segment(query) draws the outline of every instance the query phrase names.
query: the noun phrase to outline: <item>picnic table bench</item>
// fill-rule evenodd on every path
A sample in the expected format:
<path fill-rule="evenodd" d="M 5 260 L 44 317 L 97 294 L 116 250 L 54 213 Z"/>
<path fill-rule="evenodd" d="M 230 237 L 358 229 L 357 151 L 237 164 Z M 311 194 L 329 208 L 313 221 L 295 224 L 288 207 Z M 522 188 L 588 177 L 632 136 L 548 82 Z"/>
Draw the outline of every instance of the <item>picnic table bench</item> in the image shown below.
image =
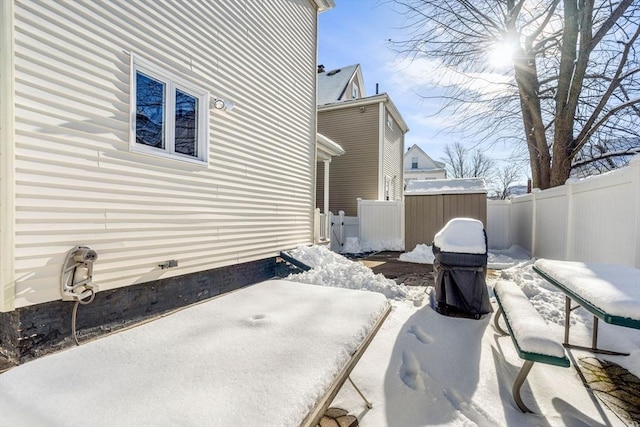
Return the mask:
<path fill-rule="evenodd" d="M 194 305 L 147 323 L 53 354 L 26 363 L 0 375 L 0 426 L 40 425 L 55 426 L 179 425 L 244 426 L 272 425 L 283 426 L 315 426 L 357 363 L 390 311 L 390 306 L 383 294 L 305 284 L 282 280 L 269 280 Z"/>
<path fill-rule="evenodd" d="M 563 345 L 567 348 L 585 350 L 595 353 L 614 355 L 629 355 L 627 353 L 603 349 L 598 347 L 598 334 L 599 318 L 607 323 L 617 326 L 640 329 L 640 269 L 623 265 L 588 263 L 542 259 L 538 259 L 534 264 L 533 269 L 542 277 L 555 286 L 565 294 L 565 332 Z M 592 347 L 569 344 L 570 325 L 570 312 L 581 306 L 593 315 Z M 578 306 L 572 307 L 572 301 L 576 302 Z"/>
<path fill-rule="evenodd" d="M 494 292 L 499 308 L 494 318 L 494 327 L 503 335 L 510 335 L 519 357 L 525 361 L 514 382 L 512 390 L 513 397 L 519 409 L 523 412 L 533 412 L 524 403 L 520 394 L 520 389 L 535 362 L 539 362 L 562 367 L 569 367 L 570 363 L 561 344 L 553 339 L 548 325 L 515 282 L 505 281 L 499 281 L 495 284 Z M 499 324 L 499 319 L 502 315 L 509 332 L 504 331 Z"/>

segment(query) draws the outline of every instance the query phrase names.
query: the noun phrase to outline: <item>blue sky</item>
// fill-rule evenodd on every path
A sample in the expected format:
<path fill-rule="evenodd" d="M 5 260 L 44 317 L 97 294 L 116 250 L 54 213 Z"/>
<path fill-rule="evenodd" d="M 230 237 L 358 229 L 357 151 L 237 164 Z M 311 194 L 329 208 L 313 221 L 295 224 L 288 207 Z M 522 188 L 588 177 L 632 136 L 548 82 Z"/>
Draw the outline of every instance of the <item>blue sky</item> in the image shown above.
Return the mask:
<path fill-rule="evenodd" d="M 318 61 L 328 70 L 357 63 L 361 64 L 367 96 L 375 95 L 376 82 L 379 86 L 379 91 L 388 93 L 410 128 L 405 138 L 405 148 L 416 144 L 435 160 L 442 160 L 444 156 L 444 149 L 447 144 L 458 140 L 460 136 L 447 132 L 445 126 L 452 119 L 443 114 L 435 114 L 441 105 L 438 100 L 422 98 L 437 94 L 432 85 L 434 81 L 433 65 L 427 60 L 409 61 L 391 49 L 388 40 L 400 40 L 407 36 L 407 30 L 402 28 L 406 24 L 404 16 L 396 12 L 392 1 L 380 0 L 335 0 L 336 7 L 319 15 L 319 34 Z M 507 158 L 509 154 L 501 147 L 494 147 L 485 152 L 489 157 L 499 160 Z M 466 144 L 474 144 L 468 138 Z"/>
<path fill-rule="evenodd" d="M 406 73 L 403 67 L 396 65 L 403 59 L 389 48 L 388 39 L 398 39 L 405 18 L 393 11 L 393 4 L 379 2 L 375 0 L 336 0 L 336 7 L 319 15 L 319 36 L 318 61 L 328 70 L 348 65 L 359 63 L 362 69 L 367 95 L 374 95 L 376 82 L 379 86 L 379 93 L 387 92 L 398 108 L 410 129 L 406 136 L 405 147 L 418 144 L 427 154 L 439 161 L 443 155 L 444 146 L 451 141 L 447 135 L 438 135 L 439 125 L 426 117 L 434 112 L 432 107 L 415 91 L 420 88 L 410 87 L 410 78 L 405 85 L 398 77 Z"/>

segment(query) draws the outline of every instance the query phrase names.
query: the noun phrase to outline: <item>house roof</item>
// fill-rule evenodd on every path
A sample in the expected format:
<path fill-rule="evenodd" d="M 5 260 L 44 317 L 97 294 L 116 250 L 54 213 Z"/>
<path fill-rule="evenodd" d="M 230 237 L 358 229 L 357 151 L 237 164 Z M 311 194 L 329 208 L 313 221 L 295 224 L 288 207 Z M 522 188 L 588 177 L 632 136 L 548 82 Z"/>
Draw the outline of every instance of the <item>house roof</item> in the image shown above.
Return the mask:
<path fill-rule="evenodd" d="M 380 94 L 362 98 L 335 102 L 329 104 L 321 105 L 319 103 L 317 111 L 320 112 L 335 110 L 340 109 L 364 106 L 373 104 L 386 103 L 388 109 L 391 113 L 393 117 L 405 133 L 409 131 L 408 126 L 402 117 L 400 113 L 387 93 Z"/>
<path fill-rule="evenodd" d="M 316 140 L 317 154 L 318 160 L 330 160 L 331 157 L 344 155 L 345 151 L 338 143 L 325 136 L 320 133 L 316 133 Z"/>
<path fill-rule="evenodd" d="M 317 76 L 317 105 L 323 105 L 336 102 L 341 98 L 349 83 L 360 69 L 360 64 L 355 64 L 316 74 Z"/>
<path fill-rule="evenodd" d="M 405 191 L 405 195 L 414 195 L 461 194 L 469 194 L 486 193 L 487 191 L 485 182 L 483 178 L 460 178 L 456 179 L 415 180 L 408 182 Z"/>
<path fill-rule="evenodd" d="M 435 166 L 432 168 L 420 168 L 416 170 L 431 170 L 444 169 L 446 165 L 442 162 L 437 161 L 432 158 L 427 154 L 418 146 L 418 145 L 414 144 L 405 152 L 404 157 L 406 159 L 412 155 L 413 153 L 417 151 L 430 162 Z M 412 169 L 415 170 L 417 169 Z"/>
<path fill-rule="evenodd" d="M 331 9 L 335 7 L 335 3 L 334 0 L 314 0 L 315 3 L 318 8 L 318 12 L 323 12 L 327 10 Z"/>

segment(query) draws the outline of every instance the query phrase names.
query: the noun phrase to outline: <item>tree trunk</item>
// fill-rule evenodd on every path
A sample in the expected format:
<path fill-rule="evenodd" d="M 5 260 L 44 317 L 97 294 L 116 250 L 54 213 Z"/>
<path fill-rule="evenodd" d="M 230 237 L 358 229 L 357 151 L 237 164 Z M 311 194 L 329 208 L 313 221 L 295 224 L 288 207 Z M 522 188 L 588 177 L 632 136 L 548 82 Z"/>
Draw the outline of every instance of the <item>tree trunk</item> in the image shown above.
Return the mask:
<path fill-rule="evenodd" d="M 534 56 L 521 50 L 514 58 L 515 78 L 518 87 L 524 127 L 530 159 L 533 184 L 535 188 L 545 189 L 550 187 L 551 157 L 546 137 L 539 95 L 539 84 Z"/>

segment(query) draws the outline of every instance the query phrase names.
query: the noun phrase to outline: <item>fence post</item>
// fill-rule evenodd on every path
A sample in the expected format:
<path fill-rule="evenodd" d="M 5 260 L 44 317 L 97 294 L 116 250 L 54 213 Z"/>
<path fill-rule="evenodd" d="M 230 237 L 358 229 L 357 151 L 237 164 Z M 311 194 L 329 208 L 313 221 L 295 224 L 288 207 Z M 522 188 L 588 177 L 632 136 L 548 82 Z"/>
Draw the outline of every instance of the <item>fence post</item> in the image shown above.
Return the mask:
<path fill-rule="evenodd" d="M 400 220 L 400 237 L 402 242 L 402 246 L 403 250 L 406 250 L 405 237 L 405 213 L 404 200 L 400 200 L 396 202 L 399 204 Z"/>
<path fill-rule="evenodd" d="M 345 212 L 341 210 L 340 212 L 339 210 L 339 230 L 338 237 L 339 253 L 343 253 L 342 252 L 344 245 L 344 220 Z"/>
<path fill-rule="evenodd" d="M 573 259 L 574 251 L 574 240 L 573 242 L 575 224 L 574 219 L 574 194 L 575 188 L 572 181 L 568 180 L 565 184 L 567 203 L 566 232 L 565 237 L 564 260 L 569 261 Z"/>
<path fill-rule="evenodd" d="M 320 239 L 320 226 L 321 228 L 320 219 L 320 209 L 315 207 L 314 212 L 314 244 L 318 243 Z"/>
<path fill-rule="evenodd" d="M 362 226 L 364 221 L 362 219 L 362 208 L 361 206 L 362 202 L 362 198 L 357 198 L 357 208 L 356 215 L 358 219 L 358 238 L 361 239 L 363 235 Z"/>
<path fill-rule="evenodd" d="M 531 256 L 536 258 L 536 245 L 537 223 L 537 204 L 536 202 L 537 198 L 537 194 L 541 191 L 538 189 L 534 189 L 532 192 L 532 209 L 531 240 Z"/>

